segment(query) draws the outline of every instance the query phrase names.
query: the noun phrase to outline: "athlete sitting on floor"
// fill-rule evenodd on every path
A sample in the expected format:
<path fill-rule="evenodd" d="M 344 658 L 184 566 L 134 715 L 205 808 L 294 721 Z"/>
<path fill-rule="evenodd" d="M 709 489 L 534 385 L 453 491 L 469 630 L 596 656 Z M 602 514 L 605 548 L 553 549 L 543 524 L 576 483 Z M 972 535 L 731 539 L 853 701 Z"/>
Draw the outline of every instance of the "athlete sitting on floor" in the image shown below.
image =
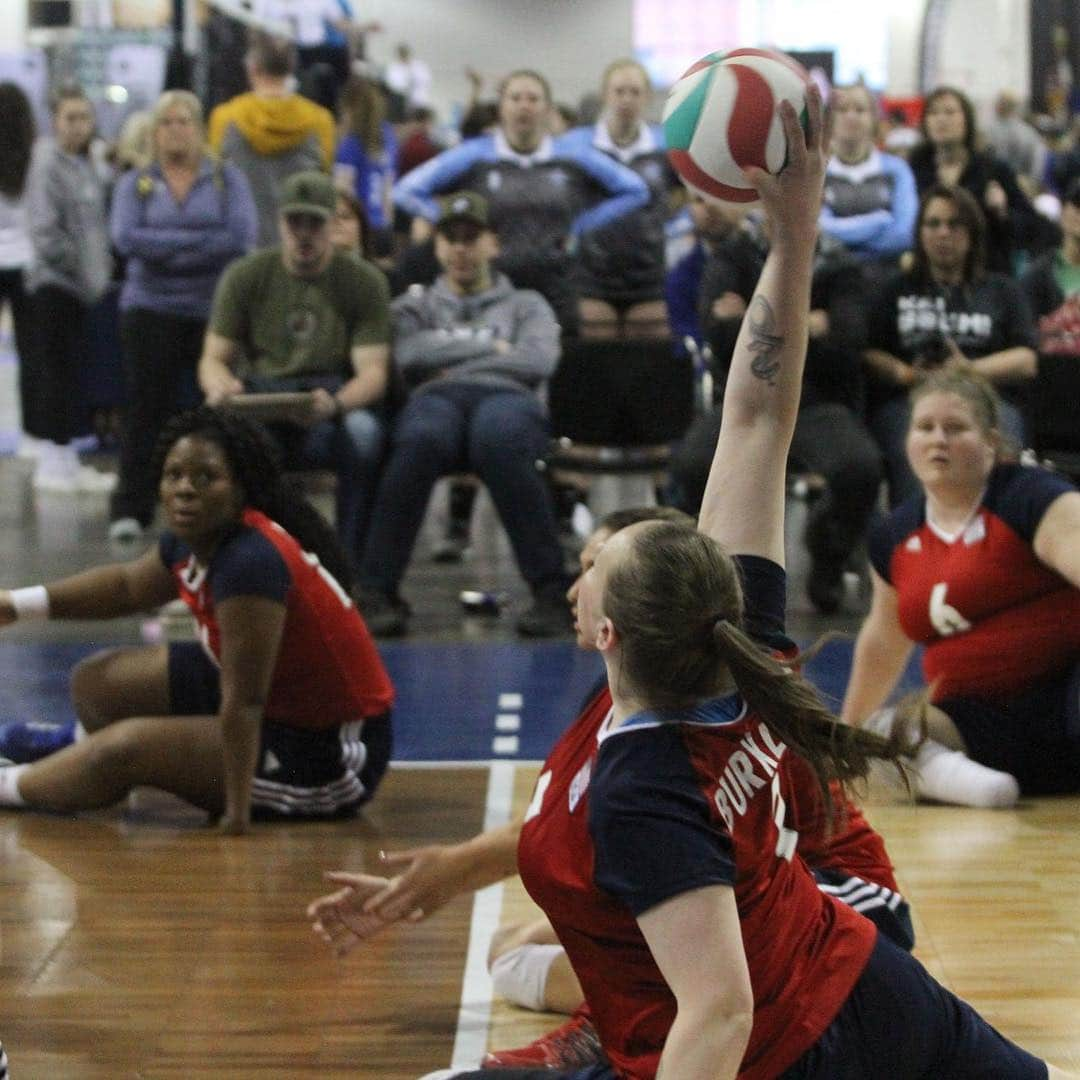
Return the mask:
<path fill-rule="evenodd" d="M 131 562 L 99 567 L 57 582 L 0 593 L 0 626 L 22 619 L 104 619 L 152 609 L 180 596 L 196 616 L 200 641 L 111 649 L 82 660 L 72 674 L 72 696 L 79 723 L 59 727 L 43 745 L 26 726 L 0 733 L 0 754 L 41 760 L 0 767 L 0 805 L 71 811 L 111 806 L 137 786 L 158 787 L 218 816 L 223 832 L 245 833 L 253 817 L 332 817 L 351 812 L 371 798 L 386 768 L 391 750 L 392 684 L 350 596 L 347 560 L 331 530 L 313 509 L 283 487 L 274 451 L 261 429 L 234 414 L 202 407 L 169 422 L 159 442 L 155 468 L 166 527 L 157 547 Z"/>

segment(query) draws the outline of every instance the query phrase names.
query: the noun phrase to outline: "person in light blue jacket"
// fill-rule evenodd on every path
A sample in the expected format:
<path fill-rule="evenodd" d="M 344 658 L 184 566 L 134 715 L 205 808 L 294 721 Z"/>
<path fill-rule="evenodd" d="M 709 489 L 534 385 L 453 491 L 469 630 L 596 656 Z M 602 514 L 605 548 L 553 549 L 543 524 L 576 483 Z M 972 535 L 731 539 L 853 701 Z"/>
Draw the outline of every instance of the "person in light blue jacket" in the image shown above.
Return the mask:
<path fill-rule="evenodd" d="M 892 268 L 901 254 L 912 248 L 918 204 L 916 185 L 911 169 L 903 159 L 880 151 L 874 146 L 877 106 L 872 93 L 863 85 L 834 87 L 829 107 L 833 117 L 833 154 L 827 166 L 820 226 L 823 231 L 842 243 L 856 256 L 867 263 L 887 263 Z"/>
<path fill-rule="evenodd" d="M 598 150 L 569 135 L 554 137 L 547 130 L 552 101 L 547 79 L 534 71 L 520 70 L 508 75 L 499 89 L 499 125 L 495 132 L 471 139 L 435 157 L 400 180 L 394 188 L 394 201 L 403 211 L 424 223 L 414 229 L 414 239 L 426 239 L 439 213 L 435 195 L 468 189 L 482 195 L 489 204 L 491 225 L 498 237 L 501 251 L 497 266 L 517 288 L 535 288 L 553 306 L 564 335 L 578 333 L 577 249 L 582 237 L 647 204 L 650 190 L 636 173 Z"/>
<path fill-rule="evenodd" d="M 567 134 L 568 144 L 595 148 L 637 173 L 649 188 L 648 205 L 582 237 L 579 253 L 580 310 L 583 334 L 592 337 L 667 337 L 670 333 L 665 302 L 665 225 L 683 188 L 667 158 L 663 127 L 644 121 L 652 94 L 648 72 L 637 60 L 617 59 L 604 72 L 601 85 L 604 110 L 595 125 L 576 128 Z"/>
<path fill-rule="evenodd" d="M 119 485 L 112 498 L 110 536 L 117 541 L 136 540 L 152 519 L 157 498 L 149 463 L 158 433 L 170 417 L 201 402 L 195 373 L 216 284 L 226 265 L 255 246 L 258 224 L 255 202 L 245 174 L 235 165 L 215 162 L 205 153 L 202 113 L 197 97 L 185 91 L 166 91 L 155 105 L 150 132 L 154 157 L 149 167 L 128 171 L 117 183 L 112 199 L 111 234 L 116 251 L 126 259 L 126 277 L 120 294 L 121 334 L 127 400 L 121 444 Z"/>

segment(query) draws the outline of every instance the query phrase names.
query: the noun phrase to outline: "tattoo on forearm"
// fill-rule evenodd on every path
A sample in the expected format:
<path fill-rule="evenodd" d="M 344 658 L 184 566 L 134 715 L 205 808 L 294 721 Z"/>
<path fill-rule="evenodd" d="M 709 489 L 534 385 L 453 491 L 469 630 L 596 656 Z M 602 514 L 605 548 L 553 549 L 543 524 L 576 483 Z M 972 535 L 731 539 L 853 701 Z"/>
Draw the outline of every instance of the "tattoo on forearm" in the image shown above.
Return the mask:
<path fill-rule="evenodd" d="M 749 349 L 753 356 L 751 363 L 751 373 L 757 378 L 774 386 L 776 377 L 780 369 L 780 360 L 778 354 L 784 343 L 784 336 L 776 333 L 776 320 L 772 307 L 764 296 L 757 296 L 754 301 L 747 315 L 750 338 Z"/>

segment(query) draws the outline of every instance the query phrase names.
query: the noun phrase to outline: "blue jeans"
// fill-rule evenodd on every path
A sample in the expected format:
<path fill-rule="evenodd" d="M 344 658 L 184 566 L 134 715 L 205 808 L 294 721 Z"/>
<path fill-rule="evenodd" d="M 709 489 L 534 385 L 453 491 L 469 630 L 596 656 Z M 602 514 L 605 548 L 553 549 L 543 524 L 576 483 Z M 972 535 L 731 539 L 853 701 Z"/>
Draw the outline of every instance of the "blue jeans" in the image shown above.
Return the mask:
<path fill-rule="evenodd" d="M 338 533 L 347 552 L 357 563 L 363 550 L 369 522 L 369 513 L 383 455 L 386 435 L 384 422 L 375 410 L 354 409 L 335 419 L 323 421 L 307 429 L 275 424 L 270 430 L 283 448 L 287 467 L 305 469 L 323 469 L 334 472 L 337 478 L 336 509 Z"/>
<path fill-rule="evenodd" d="M 884 456 L 891 508 L 922 494 L 922 487 L 911 470 L 906 453 L 906 438 L 910 422 L 911 408 L 908 396 L 904 394 L 886 401 L 869 415 L 868 425 Z M 1006 401 L 1001 401 L 1000 425 L 1002 433 L 1021 446 L 1025 445 L 1027 435 L 1025 422 L 1021 411 L 1014 405 Z"/>
<path fill-rule="evenodd" d="M 423 521 L 432 488 L 441 475 L 458 471 L 474 471 L 486 485 L 510 540 L 522 576 L 534 588 L 549 582 L 563 582 L 563 562 L 556 524 L 546 485 L 536 463 L 546 455 L 549 439 L 548 424 L 541 404 L 531 393 L 462 382 L 449 382 L 414 393 L 400 412 L 393 427 L 390 452 L 377 492 L 359 576 L 362 585 L 395 596 Z"/>

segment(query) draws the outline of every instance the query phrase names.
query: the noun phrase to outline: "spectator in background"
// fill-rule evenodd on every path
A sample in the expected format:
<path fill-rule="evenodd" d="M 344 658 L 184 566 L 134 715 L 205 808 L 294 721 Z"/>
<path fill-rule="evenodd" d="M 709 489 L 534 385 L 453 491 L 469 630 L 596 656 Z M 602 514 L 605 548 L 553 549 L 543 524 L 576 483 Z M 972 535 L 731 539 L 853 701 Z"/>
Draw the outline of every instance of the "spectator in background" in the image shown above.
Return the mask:
<path fill-rule="evenodd" d="M 154 158 L 154 152 L 152 136 L 153 122 L 153 111 L 148 109 L 135 111 L 126 117 L 113 147 L 112 156 L 114 167 L 118 173 L 123 173 L 130 169 L 143 169 L 150 165 Z"/>
<path fill-rule="evenodd" d="M 199 403 L 196 369 L 217 280 L 228 263 L 254 247 L 257 229 L 256 207 L 245 175 L 233 163 L 215 163 L 206 155 L 202 111 L 198 99 L 192 93 L 177 90 L 164 92 L 154 108 L 151 121 L 152 162 L 144 168 L 131 169 L 120 178 L 113 193 L 111 230 L 114 247 L 128 261 L 120 298 L 121 330 L 126 392 L 118 488 L 112 497 L 110 539 L 121 542 L 137 540 L 151 521 L 157 502 L 156 480 L 151 471 L 152 451 L 161 429 L 170 417 Z"/>
<path fill-rule="evenodd" d="M 548 491 L 535 463 L 546 454 L 550 433 L 539 396 L 559 357 L 559 329 L 549 305 L 536 292 L 515 289 L 505 276 L 491 271 L 498 244 L 489 223 L 487 202 L 475 193 L 465 192 L 446 197 L 436 229 L 436 252 L 444 272 L 429 290 L 412 290 L 394 303 L 395 361 L 411 394 L 396 419 L 391 438 L 392 448 L 378 488 L 369 538 L 359 569 L 361 610 L 375 635 L 394 636 L 405 633 L 409 610 L 398 591 L 426 511 L 431 489 L 441 475 L 464 469 L 476 472 L 487 487 L 509 537 L 520 570 L 533 592 L 533 605 L 518 618 L 517 629 L 527 637 L 545 637 L 569 632 L 571 626 L 564 598 L 568 582 Z"/>
<path fill-rule="evenodd" d="M 647 70 L 637 60 L 619 59 L 608 65 L 601 80 L 604 111 L 595 126 L 575 128 L 566 138 L 567 144 L 595 148 L 636 173 L 649 189 L 649 204 L 583 236 L 578 250 L 581 328 L 584 337 L 668 337 L 669 331 L 664 293 L 664 222 L 671 213 L 673 200 L 683 189 L 667 159 L 662 126 L 646 123 L 645 115 L 653 93 Z"/>
<path fill-rule="evenodd" d="M 418 107 L 410 112 L 401 126 L 397 158 L 397 175 L 402 176 L 439 154 L 442 149 L 433 139 L 431 132 L 435 117 L 433 110 L 427 107 Z"/>
<path fill-rule="evenodd" d="M 431 89 L 432 77 L 430 68 L 426 62 L 414 56 L 411 47 L 403 42 L 396 47 L 395 59 L 388 64 L 383 73 L 383 81 L 391 95 L 391 118 L 397 121 L 403 120 L 413 109 L 431 106 Z"/>
<path fill-rule="evenodd" d="M 911 152 L 922 140 L 918 129 L 910 125 L 903 109 L 893 108 L 887 111 L 880 134 L 882 145 L 885 150 L 907 160 Z"/>
<path fill-rule="evenodd" d="M 821 229 L 866 263 L 895 266 L 899 255 L 911 247 L 918 202 L 914 178 L 904 159 L 878 150 L 873 143 L 877 133 L 877 104 L 869 89 L 859 84 L 835 87 L 828 106 L 833 119 L 831 155 L 826 170 L 823 207 L 820 219 Z"/>
<path fill-rule="evenodd" d="M 927 95 L 922 121 L 923 143 L 912 151 L 909 159 L 920 197 L 936 185 L 963 188 L 973 196 L 985 218 L 985 265 L 991 271 L 1009 274 L 1013 273 L 1013 256 L 1018 250 L 1036 247 L 1043 232 L 1037 213 L 1019 186 L 1013 169 L 993 153 L 979 148 L 974 105 L 958 88 L 942 86 Z"/>
<path fill-rule="evenodd" d="M 1061 247 L 1043 255 L 1032 265 L 1022 279 L 1022 286 L 1037 322 L 1039 354 L 1061 354 L 1080 357 L 1080 177 L 1076 177 L 1065 191 L 1060 218 L 1063 240 Z"/>
<path fill-rule="evenodd" d="M 1005 90 L 1000 93 L 995 102 L 995 118 L 985 132 L 986 141 L 1001 159 L 1020 177 L 1027 177 L 1033 184 L 1041 180 L 1045 170 L 1048 148 L 1037 130 L 1021 116 L 1019 99 L 1013 92 Z"/>
<path fill-rule="evenodd" d="M 389 370 L 389 296 L 385 278 L 375 266 L 333 248 L 330 221 L 336 210 L 336 193 L 329 175 L 307 171 L 291 177 L 283 184 L 280 217 L 280 247 L 257 251 L 231 264 L 218 283 L 198 371 L 199 383 L 210 404 L 223 404 L 246 389 L 257 392 L 308 392 L 307 404 L 294 423 L 274 425 L 273 432 L 292 467 L 330 469 L 337 475 L 337 527 L 345 547 L 354 558 L 362 549 L 369 505 L 382 455 L 385 428 L 378 410 L 387 386 Z M 243 382 L 234 371 L 242 357 L 248 360 Z"/>
<path fill-rule="evenodd" d="M 810 509 L 804 540 L 811 559 L 807 589 L 812 604 L 825 615 L 839 610 L 843 594 L 843 570 L 863 539 L 877 500 L 882 474 L 881 455 L 861 418 L 862 400 L 861 351 L 866 345 L 868 301 L 861 263 L 836 240 L 823 233 L 818 238 L 812 270 L 808 349 L 794 435 L 789 454 L 789 469 L 822 476 L 826 488 Z M 721 377 L 726 374 L 746 312 L 769 253 L 772 233 L 769 221 L 754 213 L 737 232 L 715 247 L 705 265 L 700 291 L 701 318 Z M 699 416 L 678 451 L 674 469 L 684 509 L 695 516 L 701 503 L 721 422 L 722 408 Z"/>
<path fill-rule="evenodd" d="M 443 153 L 400 180 L 394 190 L 395 203 L 414 217 L 414 240 L 421 241 L 430 234 L 439 209 L 434 196 L 453 190 L 474 190 L 489 200 L 491 226 L 498 236 L 501 252 L 497 266 L 517 288 L 536 288 L 552 306 L 565 334 L 576 334 L 578 326 L 578 298 L 573 250 L 585 234 L 647 204 L 649 190 L 636 174 L 590 146 L 583 146 L 567 137 L 553 138 L 547 130 L 552 101 L 549 84 L 538 72 L 523 69 L 509 74 L 499 89 L 499 127 L 491 134 L 479 136 Z"/>
<path fill-rule="evenodd" d="M 332 245 L 336 250 L 351 254 L 362 259 L 371 259 L 369 231 L 363 207 L 351 189 L 336 184 L 336 202 L 335 213 L 331 221 L 330 237 Z"/>
<path fill-rule="evenodd" d="M 32 294 L 35 359 L 32 366 L 40 434 L 46 442 L 40 451 L 33 483 L 38 489 L 57 491 L 111 491 L 116 477 L 81 465 L 72 442 L 80 422 L 76 410 L 83 396 L 79 381 L 88 359 L 88 321 L 92 307 L 102 298 L 111 284 L 112 266 L 106 211 L 108 175 L 90 153 L 95 127 L 94 109 L 81 87 L 69 86 L 59 90 L 52 107 L 54 136 L 37 140 L 25 188 L 32 254 L 26 279 L 28 291 Z"/>
<path fill-rule="evenodd" d="M 344 86 L 339 103 L 338 145 L 335 158 L 334 173 L 336 182 L 351 187 L 364 209 L 371 232 L 370 242 L 374 251 L 385 256 L 392 251 L 393 214 L 392 191 L 396 178 L 397 142 L 393 127 L 386 119 L 386 101 L 377 84 L 353 75 Z"/>
<path fill-rule="evenodd" d="M 13 82 L 2 82 L 0 86 L 0 314 L 5 303 L 10 311 L 19 363 L 18 385 L 23 431 L 32 438 L 43 430 L 42 419 L 38 414 L 36 386 L 41 378 L 34 371 L 35 358 L 31 340 L 32 318 L 24 277 L 32 252 L 26 212 L 26 185 L 36 131 L 32 107 L 24 92 Z"/>
<path fill-rule="evenodd" d="M 1025 439 L 1023 383 L 1036 375 L 1035 333 L 1030 310 L 1017 282 L 1004 275 L 984 271 L 985 223 L 977 202 L 965 189 L 937 184 L 924 195 L 917 220 L 913 266 L 890 279 L 872 305 L 865 361 L 869 372 L 867 412 L 870 427 L 884 455 L 892 507 L 919 494 L 919 486 L 907 460 L 905 442 L 910 416 L 909 391 L 924 379 L 928 371 L 941 367 L 975 371 L 994 384 L 1003 396 L 1000 424 L 1003 433 L 1022 445 Z"/>
<path fill-rule="evenodd" d="M 694 241 L 691 250 L 677 261 L 667 275 L 665 285 L 668 318 L 676 350 L 689 349 L 688 338 L 698 350 L 704 343 L 699 301 L 702 277 L 706 264 L 719 245 L 741 224 L 746 212 L 739 204 L 725 203 L 693 192 L 690 196 L 688 212 L 693 223 Z"/>
<path fill-rule="evenodd" d="M 237 165 L 247 176 L 258 212 L 258 245 L 274 244 L 277 236 L 278 196 L 282 182 L 294 173 L 313 169 L 330 170 L 334 157 L 335 129 L 332 113 L 290 90 L 296 67 L 295 47 L 287 41 L 259 33 L 255 35 L 244 60 L 251 90 L 215 108 L 209 118 L 209 147 L 215 155 Z"/>

